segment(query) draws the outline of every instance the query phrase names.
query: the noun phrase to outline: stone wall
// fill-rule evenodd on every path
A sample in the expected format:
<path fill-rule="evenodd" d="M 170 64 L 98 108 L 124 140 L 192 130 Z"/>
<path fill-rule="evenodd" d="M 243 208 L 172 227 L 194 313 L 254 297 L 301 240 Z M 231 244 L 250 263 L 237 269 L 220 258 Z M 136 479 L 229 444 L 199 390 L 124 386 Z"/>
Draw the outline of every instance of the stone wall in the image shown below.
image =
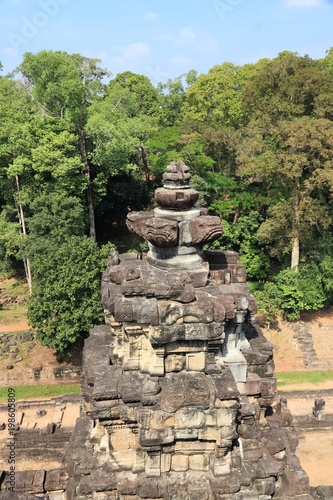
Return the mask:
<path fill-rule="evenodd" d="M 0 372 L 0 385 L 3 387 L 14 387 L 18 385 L 22 385 L 22 379 L 26 385 L 36 385 L 36 383 L 46 384 L 51 383 L 76 383 L 81 381 L 81 366 L 69 366 L 43 367 L 37 366 L 29 371 L 25 369 L 21 370 L 17 368 Z"/>
<path fill-rule="evenodd" d="M 39 470 L 17 471 L 15 475 L 15 493 L 19 495 L 21 494 L 36 495 L 39 499 L 44 498 L 50 500 L 65 500 L 65 489 L 68 476 L 65 470 L 61 469 L 46 470 L 40 469 Z M 13 498 L 6 488 L 8 477 L 6 473 L 3 473 L 1 477 L 1 486 L 0 499 L 5 498 L 8 491 L 8 499 L 15 499 L 15 495 Z"/>
<path fill-rule="evenodd" d="M 104 326 L 93 329 L 85 347 L 84 377 L 86 413 L 79 419 L 70 444 L 68 498 L 128 498 L 183 498 L 190 499 L 201 498 L 214 499 L 277 498 L 310 499 L 308 480 L 294 453 L 298 442 L 290 413 L 275 392 L 275 381 L 271 367 L 271 347 L 265 340 L 257 327 L 250 327 L 248 337 L 257 355 L 256 361 L 252 358 L 251 371 L 261 379 L 259 387 L 257 377 L 250 378 L 249 387 L 254 388 L 252 396 L 241 395 L 229 367 L 217 373 L 183 371 L 180 375 L 171 372 L 163 377 L 155 377 L 135 371 L 124 370 L 119 366 L 110 364 L 112 336 L 108 327 Z M 104 496 L 96 496 L 96 491 L 104 491 Z"/>
<path fill-rule="evenodd" d="M 15 490 L 17 495 L 25 493 L 38 495 L 38 498 L 47 498 L 43 495 L 48 493 L 47 500 L 65 500 L 65 487 L 68 476 L 62 464 L 65 458 L 69 441 L 73 430 L 73 423 L 79 413 L 80 395 L 69 395 L 51 400 L 20 402 L 16 402 L 15 467 Z M 9 436 L 6 421 L 7 405 L 0 405 L 0 499 L 5 498 L 12 493 L 8 491 L 9 483 L 9 477 L 7 460 L 8 454 L 7 443 L 12 441 L 13 437 Z M 26 465 L 28 470 L 22 470 Z M 8 498 L 16 499 L 10 495 Z M 54 466 L 58 463 L 58 467 Z"/>

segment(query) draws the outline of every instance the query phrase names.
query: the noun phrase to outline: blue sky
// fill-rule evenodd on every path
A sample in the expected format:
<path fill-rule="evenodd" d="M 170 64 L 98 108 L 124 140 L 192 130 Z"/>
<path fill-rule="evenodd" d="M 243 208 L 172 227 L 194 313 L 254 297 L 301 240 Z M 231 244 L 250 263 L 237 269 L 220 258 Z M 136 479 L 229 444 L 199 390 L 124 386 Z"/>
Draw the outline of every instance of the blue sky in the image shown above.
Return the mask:
<path fill-rule="evenodd" d="M 254 62 L 264 57 L 272 58 L 284 50 L 296 51 L 301 55 L 307 54 L 316 59 L 325 56 L 325 51 L 333 45 L 333 0 L 117 0 L 0 0 L 0 60 L 3 65 L 3 74 L 10 72 L 22 61 L 22 55 L 27 51 L 35 53 L 41 50 L 60 50 L 101 59 L 103 64 L 113 75 L 128 70 L 149 76 L 154 84 L 182 74 L 194 68 L 200 73 L 205 73 L 214 65 L 229 61 L 238 64 Z"/>

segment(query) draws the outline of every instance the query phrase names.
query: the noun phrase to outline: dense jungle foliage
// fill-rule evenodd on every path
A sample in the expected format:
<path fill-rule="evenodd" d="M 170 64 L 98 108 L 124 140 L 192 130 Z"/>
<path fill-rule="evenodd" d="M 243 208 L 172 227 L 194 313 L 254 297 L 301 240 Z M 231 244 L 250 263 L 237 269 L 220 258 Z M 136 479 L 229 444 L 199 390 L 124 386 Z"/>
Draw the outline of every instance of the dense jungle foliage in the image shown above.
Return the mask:
<path fill-rule="evenodd" d="M 127 72 L 112 77 L 98 60 L 63 52 L 26 53 L 21 64 L 13 74 L 0 76 L 0 273 L 26 274 L 31 293 L 28 318 L 43 342 L 64 352 L 95 324 L 102 320 L 99 292 L 99 280 L 111 242 L 123 251 L 143 248 L 141 243 L 128 236 L 123 223 L 128 211 L 144 209 L 153 204 L 153 193 L 167 164 L 172 160 L 183 160 L 191 169 L 193 187 L 201 191 L 201 204 L 222 218 L 224 236 L 211 247 L 238 250 L 261 309 L 269 318 L 279 313 L 291 320 L 297 319 L 301 311 L 318 309 L 333 302 L 333 49 L 329 49 L 325 58 L 316 60 L 290 52 L 282 52 L 275 58 L 239 66 L 227 62 L 210 69 L 207 74 L 198 75 L 195 70 L 154 87 L 148 77 Z"/>

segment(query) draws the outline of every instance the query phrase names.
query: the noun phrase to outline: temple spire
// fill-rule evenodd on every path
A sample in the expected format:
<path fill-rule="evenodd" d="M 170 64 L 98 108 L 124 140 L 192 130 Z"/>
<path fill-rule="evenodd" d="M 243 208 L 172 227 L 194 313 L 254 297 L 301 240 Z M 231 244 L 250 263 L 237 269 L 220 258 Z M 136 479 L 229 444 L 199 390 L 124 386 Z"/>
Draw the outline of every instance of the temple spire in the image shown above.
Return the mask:
<path fill-rule="evenodd" d="M 199 192 L 189 186 L 189 182 L 191 177 L 188 166 L 182 161 L 169 163 L 163 176 L 164 186 L 155 190 L 155 199 L 158 205 L 153 212 L 133 212 L 128 214 L 127 223 L 129 230 L 146 239 L 149 245 L 148 262 L 155 267 L 181 269 L 200 268 L 203 264 L 202 252 L 204 244 L 218 238 L 223 234 L 219 217 L 206 215 L 206 209 L 201 209 L 198 203 L 199 197 Z"/>

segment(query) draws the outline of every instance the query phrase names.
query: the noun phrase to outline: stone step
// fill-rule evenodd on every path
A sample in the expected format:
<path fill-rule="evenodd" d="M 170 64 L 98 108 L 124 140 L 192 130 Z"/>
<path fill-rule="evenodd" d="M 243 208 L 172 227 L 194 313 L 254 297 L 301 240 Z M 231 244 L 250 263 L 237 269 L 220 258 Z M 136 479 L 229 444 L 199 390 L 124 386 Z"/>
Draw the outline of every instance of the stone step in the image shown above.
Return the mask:
<path fill-rule="evenodd" d="M 311 333 L 308 326 L 303 324 L 299 324 L 292 327 L 296 333 L 292 336 L 297 339 L 301 350 L 303 355 L 303 363 L 305 367 L 309 368 L 313 368 L 318 360 L 316 352 L 313 345 L 313 341 Z"/>

